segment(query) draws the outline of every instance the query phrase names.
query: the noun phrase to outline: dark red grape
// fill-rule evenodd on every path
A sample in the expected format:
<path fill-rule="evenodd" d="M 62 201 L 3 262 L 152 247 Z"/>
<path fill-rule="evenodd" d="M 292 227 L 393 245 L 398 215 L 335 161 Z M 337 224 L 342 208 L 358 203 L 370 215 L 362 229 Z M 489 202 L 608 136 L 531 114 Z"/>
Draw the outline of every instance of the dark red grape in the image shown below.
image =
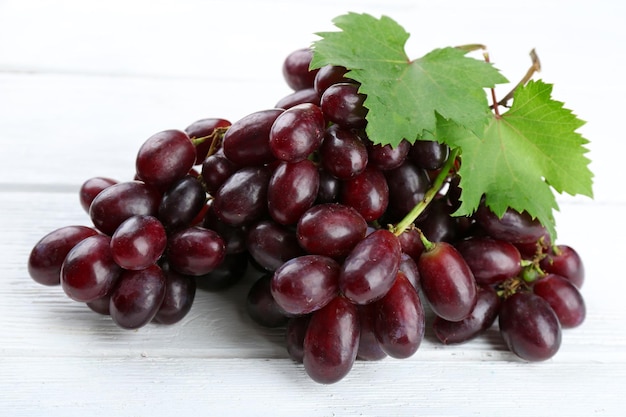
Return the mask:
<path fill-rule="evenodd" d="M 366 146 L 358 135 L 353 130 L 343 129 L 336 125 L 332 125 L 326 130 L 323 142 L 319 149 L 321 164 L 326 171 L 332 175 L 340 179 L 349 179 L 363 172 L 367 166 L 368 160 L 368 154 Z"/>
<path fill-rule="evenodd" d="M 104 235 L 93 235 L 82 240 L 73 247 L 66 256 L 61 268 L 61 285 L 64 291 L 71 299 L 81 302 L 89 302 L 105 296 L 110 293 L 118 279 L 122 270 L 115 262 L 111 254 L 110 245 L 111 238 Z"/>
<path fill-rule="evenodd" d="M 384 174 L 379 170 L 373 168 L 367 167 L 363 172 L 355 177 L 343 182 L 341 192 L 340 203 L 353 207 L 362 215 L 365 220 L 369 222 L 380 218 L 385 212 L 389 203 L 389 189 Z"/>
<path fill-rule="evenodd" d="M 166 291 L 166 279 L 164 273 L 158 265 L 153 265 L 147 268 L 135 271 L 129 270 L 124 270 L 120 276 L 119 282 L 111 296 L 110 303 L 110 315 L 114 322 L 120 327 L 127 329 L 137 329 L 149 323 L 156 315 L 165 297 Z"/>
<path fill-rule="evenodd" d="M 557 245 L 551 248 L 544 258 L 541 260 L 540 265 L 545 272 L 552 273 L 562 276 L 571 281 L 577 288 L 581 288 L 584 282 L 585 274 L 584 265 L 580 256 L 572 247 L 565 245 Z"/>
<path fill-rule="evenodd" d="M 303 316 L 293 317 L 288 320 L 285 333 L 286 347 L 289 357 L 298 363 L 302 363 L 304 355 L 304 341 L 311 315 L 305 315 Z"/>
<path fill-rule="evenodd" d="M 346 77 L 347 70 L 345 67 L 339 66 L 326 65 L 326 66 L 320 68 L 317 73 L 314 82 L 314 88 L 319 96 L 323 95 L 327 88 L 334 84 L 343 83 L 356 83 L 356 81 Z"/>
<path fill-rule="evenodd" d="M 470 315 L 460 321 L 449 321 L 437 316 L 435 318 L 433 322 L 433 327 L 436 337 L 444 344 L 452 344 L 463 343 L 472 339 L 491 327 L 498 315 L 500 300 L 496 292 L 492 287 L 486 286 L 478 286 L 477 301 L 475 306 Z"/>
<path fill-rule="evenodd" d="M 300 245 L 309 253 L 323 255 L 335 258 L 346 256 L 354 247 L 360 241 L 364 238 L 367 230 L 367 222 L 354 208 L 336 203 L 329 203 L 325 204 L 318 204 L 312 207 L 303 214 L 297 224 L 296 234 Z"/>
<path fill-rule="evenodd" d="M 225 258 L 225 241 L 214 231 L 197 226 L 193 226 L 179 231 L 170 236 L 166 253 L 168 261 L 172 269 L 183 274 L 195 276 L 206 274 L 219 266 Z"/>
<path fill-rule="evenodd" d="M 87 307 L 93 311 L 97 313 L 102 315 L 109 316 L 110 314 L 110 302 L 111 294 L 108 294 L 103 297 L 96 299 L 86 303 Z"/>
<path fill-rule="evenodd" d="M 161 195 L 157 190 L 141 181 L 127 181 L 110 186 L 97 195 L 91 204 L 89 214 L 92 221 L 96 228 L 105 234 L 112 235 L 122 222 L 131 217 L 137 215 L 157 216 Z"/>
<path fill-rule="evenodd" d="M 146 183 L 155 187 L 161 191 L 167 190 L 172 183 L 188 174 L 192 168 L 196 160 L 196 149 L 189 137 L 185 132 L 177 130 L 167 130 L 157 133 L 146 140 L 139 149 L 136 160 L 136 171 L 138 178 Z"/>
<path fill-rule="evenodd" d="M 419 230 L 414 227 L 408 227 L 403 233 L 398 236 L 403 252 L 409 255 L 415 261 L 417 261 L 424 250 L 424 246 L 421 240 Z"/>
<path fill-rule="evenodd" d="M 319 170 L 320 184 L 319 182 L 318 194 L 316 199 L 316 203 L 333 203 L 337 202 L 340 190 L 340 186 L 341 184 L 340 180 L 329 173 L 325 169 L 321 168 Z"/>
<path fill-rule="evenodd" d="M 268 186 L 271 175 L 269 168 L 262 166 L 246 167 L 240 169 L 225 181 L 219 189 L 214 197 L 213 204 L 213 208 L 218 218 L 225 223 L 234 226 L 241 226 L 252 223 L 265 215 L 267 211 L 267 194 Z"/>
<path fill-rule="evenodd" d="M 215 194 L 221 185 L 233 174 L 237 171 L 237 166 L 224 155 L 222 154 L 213 154 L 205 159 L 202 165 L 201 175 L 206 187 L 207 192 L 211 194 Z"/>
<path fill-rule="evenodd" d="M 573 282 L 559 275 L 553 274 L 548 274 L 535 282 L 533 286 L 533 292 L 548 302 L 556 314 L 562 327 L 565 328 L 571 328 L 579 326 L 585 320 L 586 312 L 586 308 L 584 300 L 578 289 Z"/>
<path fill-rule="evenodd" d="M 221 264 L 209 272 L 195 277 L 196 285 L 199 289 L 210 291 L 219 291 L 233 286 L 243 278 L 248 268 L 248 254 L 245 252 L 227 254 Z"/>
<path fill-rule="evenodd" d="M 313 104 L 319 107 L 320 103 L 320 96 L 314 88 L 305 88 L 307 89 L 297 90 L 283 97 L 277 101 L 274 107 L 276 108 L 285 109 L 285 110 L 300 104 L 307 103 Z"/>
<path fill-rule="evenodd" d="M 381 347 L 376 336 L 375 329 L 378 312 L 377 304 L 375 302 L 365 305 L 358 305 L 357 308 L 359 313 L 360 333 L 359 344 L 357 354 L 357 359 L 369 361 L 376 361 L 384 359 L 388 356 Z"/>
<path fill-rule="evenodd" d="M 460 321 L 467 317 L 473 309 L 477 301 L 477 290 L 473 275 L 468 265 L 458 251 L 450 244 L 446 242 L 435 242 L 432 249 L 426 250 L 422 253 L 417 263 L 420 275 L 422 290 L 434 313 L 443 318 L 450 321 Z"/>
<path fill-rule="evenodd" d="M 106 188 L 110 186 L 118 183 L 119 182 L 111 178 L 101 177 L 92 177 L 84 182 L 81 186 L 79 192 L 79 201 L 81 205 L 85 212 L 89 213 L 89 209 L 92 202 L 99 193 Z"/>
<path fill-rule="evenodd" d="M 359 85 L 352 83 L 337 83 L 328 87 L 321 96 L 320 105 L 326 119 L 345 128 L 363 128 L 367 123 L 366 119 L 367 109 L 364 105 L 366 95 L 358 93 Z"/>
<path fill-rule="evenodd" d="M 307 314 L 320 309 L 338 294 L 338 280 L 341 266 L 331 258 L 319 255 L 305 255 L 288 260 L 275 271 L 271 281 L 271 293 L 276 302 L 285 312 L 295 315 Z"/>
<path fill-rule="evenodd" d="M 200 182 L 195 177 L 187 176 L 175 182 L 163 195 L 158 210 L 158 217 L 168 231 L 172 232 L 179 229 L 190 226 L 195 218 L 205 205 L 207 196 L 205 190 Z"/>
<path fill-rule="evenodd" d="M 278 304 L 274 298 L 271 291 L 272 274 L 265 274 L 259 278 L 250 288 L 246 300 L 246 310 L 251 319 L 258 324 L 264 327 L 272 328 L 282 326 L 287 323 L 288 318 Z"/>
<path fill-rule="evenodd" d="M 226 157 L 238 166 L 256 166 L 268 163 L 275 159 L 269 145 L 269 137 L 271 128 L 275 120 L 284 110 L 282 109 L 268 109 L 252 113 L 233 123 L 224 136 L 222 145 L 224 154 Z"/>
<path fill-rule="evenodd" d="M 145 268 L 157 262 L 165 250 L 167 243 L 167 238 L 165 229 L 161 222 L 156 218 L 151 216 L 133 216 L 126 220 L 120 225 L 112 236 L 110 244 L 111 248 L 111 253 L 116 263 L 125 269 L 137 270 Z"/>
<path fill-rule="evenodd" d="M 394 283 L 400 265 L 401 251 L 400 243 L 395 235 L 386 229 L 379 229 L 369 234 L 355 246 L 344 261 L 339 279 L 340 290 L 344 296 L 356 304 L 368 304 L 384 296 Z"/>
<path fill-rule="evenodd" d="M 521 256 L 518 249 L 512 244 L 508 242 L 487 237 L 470 237 L 455 244 L 456 249 L 460 252 L 470 268 L 477 283 L 483 285 L 493 285 L 501 282 L 509 278 L 517 276 L 521 271 Z"/>
<path fill-rule="evenodd" d="M 431 186 L 430 180 L 426 171 L 417 167 L 411 163 L 407 161 L 397 168 L 385 171 L 384 174 L 389 190 L 389 208 L 397 218 L 403 218 L 417 204 L 423 200 L 426 192 Z"/>
<path fill-rule="evenodd" d="M 500 332 L 509 350 L 521 358 L 528 361 L 545 361 L 555 355 L 560 347 L 562 336 L 561 327 L 555 313 L 547 301 L 535 294 L 528 292 L 518 292 L 508 297 L 502 301 L 499 314 L 499 326 Z"/>
<path fill-rule="evenodd" d="M 219 118 L 204 118 L 194 122 L 185 128 L 185 131 L 191 139 L 206 137 L 214 133 L 215 129 L 222 128 L 228 128 L 231 124 L 231 122 L 225 119 Z M 212 143 L 212 139 L 207 139 L 200 143 L 195 145 L 196 153 L 195 165 L 202 164 L 206 158 Z"/>
<path fill-rule="evenodd" d="M 175 272 L 166 263 L 162 268 L 165 275 L 165 296 L 154 318 L 158 323 L 170 325 L 181 321 L 191 309 L 196 293 L 196 283 L 194 278 Z"/>
<path fill-rule="evenodd" d="M 403 164 L 412 145 L 406 140 L 402 140 L 398 146 L 393 147 L 388 144 L 386 145 L 374 144 L 370 142 L 368 148 L 368 163 L 375 168 L 382 170 L 389 170 L 397 168 Z"/>
<path fill-rule="evenodd" d="M 312 57 L 312 50 L 309 48 L 301 48 L 290 53 L 284 60 L 282 70 L 283 76 L 288 86 L 295 90 L 300 90 L 313 87 L 316 74 L 317 74 L 318 70 L 309 70 Z"/>
<path fill-rule="evenodd" d="M 409 157 L 414 164 L 420 168 L 431 170 L 436 170 L 441 168 L 448 158 L 449 152 L 449 146 L 433 141 L 417 140 L 412 146 L 409 153 Z"/>
<path fill-rule="evenodd" d="M 246 247 L 251 256 L 260 267 L 268 271 L 274 271 L 288 260 L 305 254 L 303 249 L 298 245 L 298 241 L 295 233 L 291 230 L 270 220 L 259 222 L 251 227 L 248 231 L 246 239 Z"/>
<path fill-rule="evenodd" d="M 382 350 L 390 356 L 401 359 L 411 357 L 418 349 L 425 334 L 425 313 L 420 299 L 416 290 L 403 273 L 399 271 L 393 285 L 382 299 L 375 302 L 376 308 L 378 312 L 375 323 L 375 333 Z"/>
<path fill-rule="evenodd" d="M 487 207 L 481 204 L 474 216 L 477 221 L 484 230 L 493 238 L 510 242 L 514 244 L 534 244 L 546 234 L 546 230 L 541 224 L 538 219 L 532 219 L 526 211 L 521 213 L 509 208 L 505 212 L 501 218 L 500 218 Z"/>
<path fill-rule="evenodd" d="M 356 306 L 342 296 L 337 296 L 324 307 L 312 314 L 307 328 L 303 346 L 303 359 L 304 369 L 311 378 L 318 383 L 327 384 L 335 383 L 344 378 L 352 368 L 357 355 L 360 329 L 359 329 L 358 312 Z"/>
<path fill-rule="evenodd" d="M 403 273 L 408 281 L 411 283 L 416 290 L 420 290 L 420 279 L 419 270 L 415 261 L 411 256 L 403 252 L 401 254 L 401 259 L 399 267 L 399 271 Z"/>
<path fill-rule="evenodd" d="M 268 211 L 273 220 L 280 224 L 289 225 L 296 224 L 302 215 L 312 206 L 316 199 L 319 187 L 319 173 L 317 168 L 314 163 L 307 159 L 296 162 L 281 162 L 274 171 L 269 181 L 267 193 Z"/>
<path fill-rule="evenodd" d="M 309 103 L 306 103 L 297 105 L 286 110 L 277 117 L 271 128 L 269 136 L 269 145 L 272 152 L 278 159 L 289 162 L 297 162 L 305 159 L 314 151 L 319 147 L 323 139 L 326 125 L 321 109 L 317 106 Z"/>
<path fill-rule="evenodd" d="M 36 243 L 30 253 L 27 265 L 29 274 L 33 280 L 40 284 L 49 286 L 60 284 L 60 277 L 61 267 L 65 258 L 72 248 L 87 237 L 93 236 L 99 233 L 92 228 L 78 225 L 60 227 L 47 234 Z"/>

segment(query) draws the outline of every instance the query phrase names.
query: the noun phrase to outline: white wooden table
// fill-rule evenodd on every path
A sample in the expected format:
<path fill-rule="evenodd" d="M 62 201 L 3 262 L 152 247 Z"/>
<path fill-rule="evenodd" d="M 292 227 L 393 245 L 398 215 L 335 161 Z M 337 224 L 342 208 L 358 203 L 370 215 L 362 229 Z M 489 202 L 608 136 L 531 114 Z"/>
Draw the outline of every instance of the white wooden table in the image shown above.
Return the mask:
<path fill-rule="evenodd" d="M 613 0 L 559 2 L 445 1 L 280 1 L 88 1 L 0 0 L 0 416 L 145 416 L 200 415 L 349 416 L 353 415 L 486 416 L 623 416 L 626 410 L 626 319 L 624 266 L 626 223 L 625 219 L 623 98 L 625 94 L 626 6 Z M 345 380 L 331 386 L 317 385 L 286 354 L 281 331 L 261 329 L 248 318 L 243 307 L 247 282 L 223 293 L 199 292 L 191 312 L 181 323 L 168 327 L 151 324 L 134 332 L 117 328 L 111 321 L 68 299 L 59 288 L 42 287 L 28 277 L 26 259 L 34 243 L 49 231 L 64 225 L 90 223 L 78 203 L 77 189 L 86 178 L 99 175 L 122 179 L 132 178 L 137 147 L 154 132 L 170 128 L 182 128 L 202 117 L 222 117 L 234 120 L 272 105 L 289 91 L 281 77 L 281 62 L 288 53 L 315 40 L 314 32 L 332 29 L 331 18 L 349 11 L 387 14 L 400 22 L 412 35 L 407 48 L 414 57 L 440 46 L 479 42 L 488 44 L 493 62 L 513 81 L 521 77 L 529 64 L 528 51 L 536 47 L 544 68 L 541 78 L 555 84 L 554 95 L 588 122 L 580 131 L 589 139 L 595 179 L 595 199 L 560 197 L 561 211 L 556 219 L 561 243 L 573 245 L 582 254 L 588 275 L 583 289 L 588 311 L 586 322 L 579 328 L 565 331 L 561 350 L 551 361 L 528 365 L 507 352 L 494 327 L 481 339 L 460 346 L 442 347 L 429 331 L 419 351 L 410 359 L 356 364 Z"/>

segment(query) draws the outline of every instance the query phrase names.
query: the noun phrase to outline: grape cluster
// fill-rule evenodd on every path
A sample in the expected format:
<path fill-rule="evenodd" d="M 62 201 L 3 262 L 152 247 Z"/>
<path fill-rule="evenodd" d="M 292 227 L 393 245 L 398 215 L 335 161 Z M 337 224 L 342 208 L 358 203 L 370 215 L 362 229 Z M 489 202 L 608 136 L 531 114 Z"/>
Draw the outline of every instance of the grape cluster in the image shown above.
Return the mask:
<path fill-rule="evenodd" d="M 561 343 L 561 329 L 578 326 L 585 318 L 585 305 L 579 290 L 585 277 L 581 259 L 572 247 L 550 243 L 545 228 L 526 214 L 509 210 L 499 219 L 484 205 L 471 217 L 451 216 L 460 205 L 457 169 L 462 160 L 445 145 L 423 140 L 383 146 L 367 137 L 365 97 L 356 82 L 346 77 L 347 69 L 333 65 L 310 71 L 311 51 L 305 47 L 286 56 L 282 75 L 294 92 L 280 99 L 275 106 L 249 114 L 233 123 L 219 118 L 200 119 L 184 129 L 158 132 L 144 142 L 136 157 L 136 178 L 122 182 L 102 177 L 87 179 L 80 190 L 80 203 L 89 215 L 93 226 L 67 226 L 47 234 L 34 246 L 27 264 L 32 278 L 43 285 L 60 285 L 69 297 L 111 317 L 121 328 L 134 329 L 153 321 L 170 325 L 182 319 L 191 308 L 197 288 L 219 290 L 235 284 L 251 269 L 257 272 L 246 296 L 246 310 L 254 322 L 266 327 L 284 327 L 287 353 L 318 383 L 334 383 L 346 376 L 357 359 L 409 358 L 417 351 L 425 335 L 427 306 L 434 314 L 432 324 L 436 337 L 444 344 L 467 342 L 496 322 L 509 350 L 527 361 L 546 360 L 555 354 Z"/>

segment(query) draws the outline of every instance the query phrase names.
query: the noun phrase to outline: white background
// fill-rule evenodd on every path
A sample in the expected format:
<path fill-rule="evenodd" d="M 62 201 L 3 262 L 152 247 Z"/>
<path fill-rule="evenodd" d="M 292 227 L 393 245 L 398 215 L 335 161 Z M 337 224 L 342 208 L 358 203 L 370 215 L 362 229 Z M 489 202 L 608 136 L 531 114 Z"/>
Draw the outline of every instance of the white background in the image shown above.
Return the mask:
<path fill-rule="evenodd" d="M 623 267 L 626 199 L 621 179 L 624 137 L 621 126 L 625 86 L 626 5 L 612 0 L 580 1 L 331 1 L 156 1 L 0 0 L 0 347 L 0 414 L 8 416 L 149 415 L 388 415 L 487 416 L 508 415 L 621 416 L 626 370 L 626 342 Z M 526 364 L 507 352 L 495 329 L 480 339 L 461 346 L 441 347 L 429 333 L 419 351 L 410 359 L 356 364 L 350 374 L 338 384 L 323 386 L 310 381 L 302 368 L 287 358 L 280 330 L 266 330 L 254 325 L 244 311 L 245 283 L 223 294 L 199 293 L 192 310 L 182 323 L 168 327 L 152 325 L 130 333 L 66 298 L 60 289 L 40 286 L 27 277 L 26 259 L 36 241 L 51 230 L 69 224 L 89 224 L 78 203 L 77 189 L 84 180 L 97 174 L 122 180 L 132 178 L 137 149 L 146 138 L 162 129 L 181 128 L 203 117 L 223 117 L 234 121 L 254 111 L 269 108 L 290 91 L 282 79 L 281 68 L 285 55 L 316 40 L 315 32 L 334 30 L 331 19 L 348 11 L 389 15 L 411 33 L 406 51 L 415 58 L 437 47 L 473 43 L 487 44 L 493 62 L 514 83 L 524 74 L 530 62 L 528 52 L 536 47 L 544 70 L 537 76 L 554 85 L 554 96 L 588 123 L 579 130 L 588 140 L 595 180 L 595 199 L 561 196 L 557 224 L 560 242 L 574 246 L 582 254 L 588 275 L 583 291 L 589 312 L 583 327 L 565 331 L 560 353 L 546 363 Z M 502 86 L 497 92 L 504 95 L 510 86 Z"/>

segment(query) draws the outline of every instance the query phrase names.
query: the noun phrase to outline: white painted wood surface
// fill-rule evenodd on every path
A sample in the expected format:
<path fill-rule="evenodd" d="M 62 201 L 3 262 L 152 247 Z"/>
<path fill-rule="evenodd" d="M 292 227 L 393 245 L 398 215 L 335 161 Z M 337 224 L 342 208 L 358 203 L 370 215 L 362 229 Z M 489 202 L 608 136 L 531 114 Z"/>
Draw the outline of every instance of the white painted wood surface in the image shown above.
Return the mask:
<path fill-rule="evenodd" d="M 0 416 L 108 416 L 233 415 L 316 416 L 389 415 L 420 416 L 624 416 L 626 384 L 626 318 L 624 269 L 626 196 L 623 191 L 623 110 L 626 31 L 625 4 L 611 0 L 557 2 L 447 1 L 283 1 L 88 1 L 0 0 Z M 356 364 L 344 381 L 328 386 L 315 384 L 286 356 L 281 331 L 258 328 L 244 311 L 246 282 L 222 294 L 200 292 L 190 313 L 181 323 L 168 327 L 151 324 L 136 331 L 125 331 L 64 296 L 60 288 L 41 287 L 28 277 L 25 260 L 36 241 L 49 231 L 68 224 L 89 224 L 78 203 L 77 189 L 85 179 L 99 174 L 125 180 L 133 175 L 135 151 L 148 136 L 166 128 L 183 128 L 197 119 L 210 116 L 234 119 L 270 106 L 289 92 L 279 71 L 286 54 L 315 40 L 314 32 L 332 29 L 331 18 L 348 11 L 388 14 L 412 33 L 408 49 L 415 56 L 439 46 L 479 42 L 488 44 L 493 62 L 513 81 L 523 74 L 528 64 L 528 50 L 536 47 L 544 68 L 541 78 L 555 84 L 555 95 L 588 122 L 580 131 L 589 139 L 595 177 L 595 200 L 562 196 L 557 222 L 561 242 L 577 247 L 586 264 L 587 278 L 583 291 L 588 310 L 587 321 L 579 328 L 565 331 L 561 350 L 552 360 L 537 364 L 524 363 L 507 352 L 495 328 L 482 338 L 461 346 L 442 347 L 429 331 L 420 349 L 411 359 Z"/>

